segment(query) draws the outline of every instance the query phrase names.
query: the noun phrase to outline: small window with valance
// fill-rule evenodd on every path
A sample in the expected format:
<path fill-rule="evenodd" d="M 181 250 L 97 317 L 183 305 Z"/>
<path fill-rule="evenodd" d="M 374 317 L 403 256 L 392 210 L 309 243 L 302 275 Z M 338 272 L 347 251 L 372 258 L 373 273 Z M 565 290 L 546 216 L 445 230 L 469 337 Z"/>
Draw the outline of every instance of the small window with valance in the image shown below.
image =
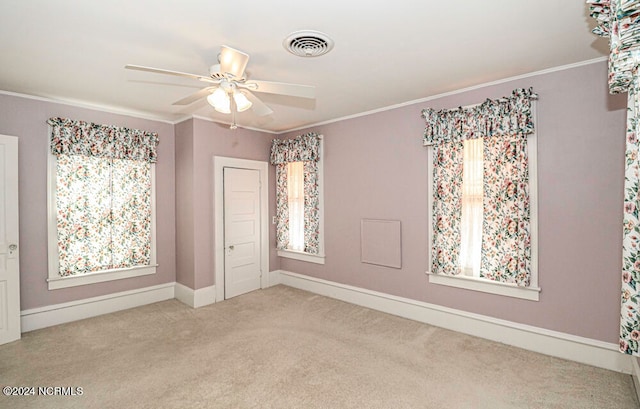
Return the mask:
<path fill-rule="evenodd" d="M 324 262 L 322 192 L 323 194 L 322 149 L 322 138 L 313 132 L 290 139 L 276 139 L 272 141 L 270 163 L 276 166 L 276 211 L 277 247 L 279 256 L 323 264 Z"/>

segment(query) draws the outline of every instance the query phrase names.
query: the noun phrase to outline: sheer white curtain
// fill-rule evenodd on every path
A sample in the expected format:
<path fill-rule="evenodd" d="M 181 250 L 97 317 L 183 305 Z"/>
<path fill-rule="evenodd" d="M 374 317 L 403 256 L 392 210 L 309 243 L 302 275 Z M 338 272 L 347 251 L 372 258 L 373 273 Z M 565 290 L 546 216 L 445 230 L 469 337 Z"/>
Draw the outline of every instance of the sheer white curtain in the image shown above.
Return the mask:
<path fill-rule="evenodd" d="M 288 197 L 289 219 L 289 249 L 299 251 L 304 251 L 304 162 L 291 162 L 287 164 L 287 183 Z"/>
<path fill-rule="evenodd" d="M 483 138 L 464 140 L 464 153 L 462 195 L 460 264 L 461 273 L 468 276 L 479 277 L 481 261 L 483 209 Z"/>

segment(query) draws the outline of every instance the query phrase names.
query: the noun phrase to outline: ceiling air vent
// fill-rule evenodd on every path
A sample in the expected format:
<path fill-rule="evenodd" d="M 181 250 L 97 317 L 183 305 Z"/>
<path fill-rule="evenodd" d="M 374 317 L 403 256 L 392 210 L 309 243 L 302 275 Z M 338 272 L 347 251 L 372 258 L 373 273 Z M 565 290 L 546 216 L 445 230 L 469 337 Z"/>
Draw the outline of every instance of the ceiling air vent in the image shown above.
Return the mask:
<path fill-rule="evenodd" d="M 315 57 L 323 55 L 329 52 L 334 47 L 334 42 L 325 34 L 317 31 L 305 30 L 303 31 L 296 31 L 287 36 L 283 42 L 283 45 L 287 51 L 295 55 L 303 57 Z"/>

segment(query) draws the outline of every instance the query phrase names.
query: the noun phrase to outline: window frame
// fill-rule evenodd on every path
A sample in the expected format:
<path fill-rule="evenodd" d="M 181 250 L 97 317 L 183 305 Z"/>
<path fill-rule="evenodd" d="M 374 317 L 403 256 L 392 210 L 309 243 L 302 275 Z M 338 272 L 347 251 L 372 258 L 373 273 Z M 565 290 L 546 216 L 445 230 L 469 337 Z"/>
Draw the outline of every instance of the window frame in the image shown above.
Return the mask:
<path fill-rule="evenodd" d="M 313 254 L 306 252 L 287 249 L 277 249 L 277 256 L 295 260 L 319 264 L 325 264 L 324 228 L 324 143 L 323 136 L 319 134 L 319 149 L 318 172 L 318 189 L 319 211 L 320 220 L 319 221 L 319 233 L 318 238 L 319 246 L 319 250 L 318 254 Z"/>
<path fill-rule="evenodd" d="M 47 165 L 47 186 L 48 232 L 47 236 L 48 246 L 48 274 L 47 281 L 49 290 L 53 290 L 122 279 L 155 274 L 157 265 L 156 238 L 156 189 L 155 164 L 151 162 L 151 259 L 149 265 L 105 270 L 78 275 L 67 276 L 63 277 L 59 275 L 59 266 L 57 236 L 56 184 L 57 178 L 57 158 L 49 149 Z"/>
<path fill-rule="evenodd" d="M 462 275 L 452 275 L 436 274 L 431 272 L 433 245 L 433 172 L 434 168 L 433 157 L 433 146 L 427 145 L 427 168 L 429 184 L 428 188 L 427 207 L 428 229 L 428 257 L 426 274 L 430 283 L 487 293 L 535 301 L 539 301 L 539 294 L 541 290 L 538 280 L 538 205 L 537 146 L 537 131 L 535 131 L 527 136 L 527 143 L 529 174 L 530 220 L 531 246 L 530 284 L 527 288 L 515 284 L 498 282 L 482 278 Z M 532 100 L 532 115 L 536 124 L 536 102 Z"/>

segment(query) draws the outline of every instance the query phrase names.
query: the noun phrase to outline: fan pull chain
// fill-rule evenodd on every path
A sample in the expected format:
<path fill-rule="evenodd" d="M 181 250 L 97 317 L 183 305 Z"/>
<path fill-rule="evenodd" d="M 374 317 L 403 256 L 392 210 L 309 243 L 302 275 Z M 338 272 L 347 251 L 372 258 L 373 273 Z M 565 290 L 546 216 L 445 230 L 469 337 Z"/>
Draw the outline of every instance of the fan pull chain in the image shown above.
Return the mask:
<path fill-rule="evenodd" d="M 237 107 L 235 101 L 233 97 L 230 97 L 230 105 L 232 117 L 232 125 L 231 123 L 229 130 L 233 130 L 237 129 L 236 119 L 236 115 Z"/>

